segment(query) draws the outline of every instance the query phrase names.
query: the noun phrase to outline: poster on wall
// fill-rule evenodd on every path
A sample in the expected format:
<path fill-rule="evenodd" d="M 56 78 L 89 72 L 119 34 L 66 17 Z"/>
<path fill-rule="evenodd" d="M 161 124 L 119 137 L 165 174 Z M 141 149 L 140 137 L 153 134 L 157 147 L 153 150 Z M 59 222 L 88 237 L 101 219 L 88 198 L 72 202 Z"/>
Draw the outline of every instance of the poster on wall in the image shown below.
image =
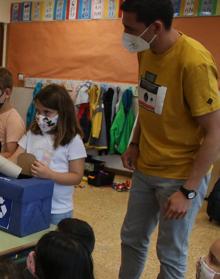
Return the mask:
<path fill-rule="evenodd" d="M 40 1 L 35 1 L 37 2 L 32 2 L 32 7 L 31 20 L 34 21 L 38 21 L 42 20 L 42 2 Z"/>
<path fill-rule="evenodd" d="M 48 21 L 53 20 L 54 12 L 54 0 L 45 0 L 43 3 L 43 19 L 44 21 Z"/>
<path fill-rule="evenodd" d="M 118 18 L 119 12 L 119 2 L 121 1 L 117 0 L 104 0 L 104 17 L 107 18 Z"/>
<path fill-rule="evenodd" d="M 66 0 L 55 0 L 54 15 L 54 19 L 57 20 L 65 20 L 66 18 L 66 8 L 67 6 L 66 7 L 66 3 L 67 5 Z"/>
<path fill-rule="evenodd" d="M 91 18 L 96 19 L 100 19 L 104 17 L 104 4 L 103 0 L 92 0 L 92 9 Z"/>
<path fill-rule="evenodd" d="M 200 0 L 199 7 L 198 15 L 203 16 L 209 16 L 214 15 L 216 14 L 217 0 Z"/>
<path fill-rule="evenodd" d="M 192 16 L 197 15 L 198 4 L 198 0 L 185 0 L 183 14 L 185 16 Z"/>
<path fill-rule="evenodd" d="M 172 0 L 173 5 L 174 9 L 174 17 L 176 17 L 180 15 L 181 0 Z"/>
<path fill-rule="evenodd" d="M 31 19 L 31 14 L 32 2 L 28 1 L 30 2 L 23 2 L 22 5 L 22 20 L 25 21 L 30 21 Z"/>
<path fill-rule="evenodd" d="M 69 20 L 75 20 L 77 17 L 77 5 L 78 1 L 76 0 L 68 0 L 67 5 L 67 14 L 66 18 Z"/>
<path fill-rule="evenodd" d="M 78 19 L 90 19 L 91 17 L 91 0 L 79 0 L 78 9 Z"/>
<path fill-rule="evenodd" d="M 122 12 L 120 7 L 124 0 L 43 0 L 35 1 L 25 1 L 22 3 L 11 3 L 11 22 L 24 21 L 41 21 L 39 20 L 48 21 L 57 20 L 96 19 L 116 19 L 122 17 Z M 183 16 L 211 16 L 220 15 L 220 0 L 171 0 L 174 7 L 174 17 Z"/>
<path fill-rule="evenodd" d="M 11 21 L 14 22 L 21 21 L 22 13 L 22 3 L 12 3 L 11 6 Z"/>

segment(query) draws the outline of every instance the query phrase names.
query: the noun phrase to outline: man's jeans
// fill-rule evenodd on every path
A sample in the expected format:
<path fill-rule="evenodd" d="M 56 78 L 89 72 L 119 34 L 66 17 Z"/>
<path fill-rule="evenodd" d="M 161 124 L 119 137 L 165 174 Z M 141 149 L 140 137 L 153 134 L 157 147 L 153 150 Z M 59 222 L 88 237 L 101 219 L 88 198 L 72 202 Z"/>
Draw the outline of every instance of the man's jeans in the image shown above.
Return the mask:
<path fill-rule="evenodd" d="M 169 179 L 143 175 L 142 173 L 136 171 L 133 175 L 133 181 L 129 199 L 127 213 L 122 228 L 121 234 L 122 244 L 121 243 L 122 255 L 119 279 L 136 279 L 140 278 L 146 260 L 150 238 L 151 234 L 159 222 L 159 227 L 157 243 L 157 253 L 160 263 L 160 272 L 157 279 L 182 279 L 186 270 L 186 266 L 188 245 L 188 239 L 197 213 L 203 202 L 207 188 L 209 176 L 204 177 L 198 190 L 198 194 L 192 201 L 192 205 L 183 219 L 173 220 L 166 220 L 164 217 L 164 207 L 168 197 L 178 190 L 181 185 L 184 185 L 184 180 Z"/>

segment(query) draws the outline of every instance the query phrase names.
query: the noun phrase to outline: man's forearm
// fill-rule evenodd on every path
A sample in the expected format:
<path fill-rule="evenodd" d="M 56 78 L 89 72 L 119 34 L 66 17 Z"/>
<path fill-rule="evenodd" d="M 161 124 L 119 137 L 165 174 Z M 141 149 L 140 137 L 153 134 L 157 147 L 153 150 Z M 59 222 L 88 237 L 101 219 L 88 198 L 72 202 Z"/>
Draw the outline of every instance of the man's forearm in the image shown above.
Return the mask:
<path fill-rule="evenodd" d="M 136 127 L 135 125 L 133 136 L 131 142 L 137 144 L 139 144 L 140 136 L 140 130 L 139 115 L 136 122 Z"/>
<path fill-rule="evenodd" d="M 197 189 L 202 179 L 207 173 L 211 165 L 218 159 L 220 152 L 220 135 L 219 133 L 216 133 L 207 135 L 206 136 L 200 148 L 193 164 L 192 170 L 184 186 L 188 189 L 198 190 Z"/>

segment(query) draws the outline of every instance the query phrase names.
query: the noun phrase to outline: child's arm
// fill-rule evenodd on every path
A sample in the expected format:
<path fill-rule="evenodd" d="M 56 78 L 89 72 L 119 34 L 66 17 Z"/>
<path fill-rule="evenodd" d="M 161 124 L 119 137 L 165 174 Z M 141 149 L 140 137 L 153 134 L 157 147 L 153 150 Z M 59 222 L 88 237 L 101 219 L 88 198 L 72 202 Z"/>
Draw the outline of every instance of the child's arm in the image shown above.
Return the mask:
<path fill-rule="evenodd" d="M 39 161 L 35 161 L 33 165 L 32 166 L 32 174 L 37 177 L 50 179 L 55 181 L 56 183 L 66 185 L 70 185 L 70 186 L 74 185 L 78 185 L 81 181 L 83 176 L 84 170 L 84 159 L 75 159 L 77 160 L 73 160 L 69 161 L 69 172 L 63 173 L 58 172 L 51 170 L 48 166 L 43 163 Z"/>
<path fill-rule="evenodd" d="M 12 109 L 10 113 L 5 124 L 5 138 L 4 151 L 1 155 L 7 158 L 13 155 L 13 153 L 17 150 L 18 146 L 18 142 L 22 137 L 25 133 L 25 126 L 23 121 L 21 117 L 16 110 Z"/>
<path fill-rule="evenodd" d="M 14 153 L 13 152 L 12 156 L 8 157 L 8 159 L 15 163 L 17 163 L 17 159 L 19 155 L 25 152 L 25 149 L 21 148 L 23 147 L 18 146 L 18 147 Z"/>
<path fill-rule="evenodd" d="M 0 155 L 6 157 L 4 158 L 9 158 L 16 150 L 18 146 L 17 142 L 9 142 L 11 143 L 6 143 L 5 146 L 5 151 L 1 153 L 0 154 Z"/>

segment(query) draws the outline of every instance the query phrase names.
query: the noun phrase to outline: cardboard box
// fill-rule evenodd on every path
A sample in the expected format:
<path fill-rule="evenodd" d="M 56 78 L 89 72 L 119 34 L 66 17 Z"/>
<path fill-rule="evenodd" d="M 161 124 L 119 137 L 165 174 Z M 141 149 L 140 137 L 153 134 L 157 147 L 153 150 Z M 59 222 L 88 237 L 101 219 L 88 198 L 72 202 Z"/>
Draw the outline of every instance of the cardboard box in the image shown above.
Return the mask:
<path fill-rule="evenodd" d="M 0 229 L 20 237 L 24 236 L 46 229 L 50 226 L 51 210 L 51 206 L 54 182 L 50 180 L 44 179 L 35 178 L 21 179 L 10 178 L 2 175 L 0 175 Z"/>

